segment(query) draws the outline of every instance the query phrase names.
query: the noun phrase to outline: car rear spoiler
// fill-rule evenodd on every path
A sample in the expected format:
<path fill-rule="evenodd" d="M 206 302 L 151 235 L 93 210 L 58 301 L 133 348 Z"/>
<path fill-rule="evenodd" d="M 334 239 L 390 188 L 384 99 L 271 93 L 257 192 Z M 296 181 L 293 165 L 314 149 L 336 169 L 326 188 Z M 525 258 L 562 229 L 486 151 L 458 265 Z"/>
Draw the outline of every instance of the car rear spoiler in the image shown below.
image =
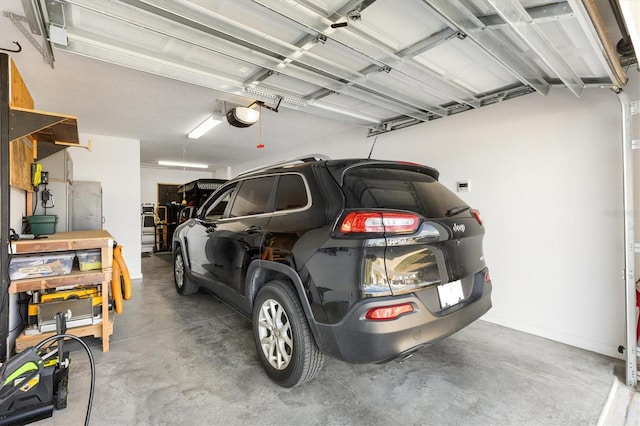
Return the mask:
<path fill-rule="evenodd" d="M 383 166 L 387 168 L 393 168 L 405 170 L 410 170 L 422 173 L 432 177 L 437 181 L 439 177 L 439 172 L 437 169 L 417 163 L 396 161 L 371 160 L 365 159 L 360 160 L 341 160 L 331 161 L 327 166 L 339 185 L 342 186 L 344 182 L 344 175 L 355 168 L 374 166 Z"/>

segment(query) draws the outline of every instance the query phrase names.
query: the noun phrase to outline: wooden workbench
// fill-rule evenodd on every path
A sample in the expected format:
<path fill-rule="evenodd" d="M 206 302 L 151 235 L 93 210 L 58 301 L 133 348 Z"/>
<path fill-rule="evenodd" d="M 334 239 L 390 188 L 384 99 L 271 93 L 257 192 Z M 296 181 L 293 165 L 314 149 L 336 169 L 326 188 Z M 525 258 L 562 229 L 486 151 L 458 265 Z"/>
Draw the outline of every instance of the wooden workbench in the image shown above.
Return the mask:
<path fill-rule="evenodd" d="M 101 249 L 102 269 L 83 272 L 75 269 L 69 275 L 63 275 L 12 280 L 9 289 L 9 293 L 18 293 L 27 291 L 42 290 L 66 286 L 90 285 L 101 285 L 102 302 L 102 323 L 67 329 L 67 333 L 81 337 L 86 336 L 101 337 L 104 352 L 109 351 L 109 337 L 113 331 L 113 316 L 110 316 L 108 305 L 109 290 L 112 273 L 113 251 L 113 238 L 106 230 L 94 230 L 90 231 L 76 231 L 52 234 L 41 239 L 12 241 L 11 246 L 12 255 L 25 254 L 38 254 L 91 249 Z M 16 351 L 19 352 L 29 346 L 34 345 L 46 338 L 56 333 L 54 332 L 28 335 L 23 332 L 16 339 Z"/>

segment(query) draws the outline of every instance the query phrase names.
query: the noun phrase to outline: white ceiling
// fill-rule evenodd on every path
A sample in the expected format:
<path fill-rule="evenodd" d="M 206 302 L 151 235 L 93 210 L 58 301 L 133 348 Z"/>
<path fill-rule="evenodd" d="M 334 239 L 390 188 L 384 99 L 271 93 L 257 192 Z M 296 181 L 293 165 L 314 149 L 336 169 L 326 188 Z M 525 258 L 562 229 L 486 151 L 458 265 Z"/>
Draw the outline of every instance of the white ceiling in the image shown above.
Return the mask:
<path fill-rule="evenodd" d="M 537 97 L 563 86 L 579 96 L 584 87 L 616 85 L 616 78 L 596 42 L 592 26 L 585 24 L 581 1 L 558 2 L 539 0 L 470 0 L 458 3 L 447 0 L 236 0 L 146 1 L 47 0 L 44 18 L 64 30 L 68 45 L 53 43 L 54 69 L 48 65 L 38 51 L 6 16 L 0 17 L 0 47 L 13 48 L 12 41 L 19 41 L 24 50 L 12 55 L 35 100 L 37 109 L 77 115 L 80 132 L 141 139 L 141 163 L 154 164 L 160 159 L 205 162 L 215 168 L 242 163 L 268 153 L 286 153 L 288 147 L 360 127 L 363 137 L 422 122 L 535 91 Z M 256 99 L 274 108 L 280 100 L 278 113 L 264 108 L 259 124 L 243 129 L 220 125 L 198 141 L 186 139 L 186 133 L 214 111 L 221 111 L 236 105 L 247 106 Z M 607 0 L 597 1 L 615 44 L 620 37 Z M 25 16 L 21 0 L 3 0 L 1 10 Z M 348 26 L 334 29 L 329 24 L 343 22 Z M 500 17 L 514 20 L 509 26 Z M 353 18 L 358 7 L 360 19 Z M 261 142 L 265 150 L 255 148 Z"/>

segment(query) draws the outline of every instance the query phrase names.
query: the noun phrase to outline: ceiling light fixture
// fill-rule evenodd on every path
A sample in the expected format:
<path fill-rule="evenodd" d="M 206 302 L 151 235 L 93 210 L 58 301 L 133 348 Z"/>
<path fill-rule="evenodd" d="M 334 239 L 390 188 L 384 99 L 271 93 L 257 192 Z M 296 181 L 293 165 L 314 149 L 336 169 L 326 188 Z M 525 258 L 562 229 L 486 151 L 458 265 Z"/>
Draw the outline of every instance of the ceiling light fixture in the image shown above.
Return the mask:
<path fill-rule="evenodd" d="M 190 132 L 188 134 L 188 138 L 193 139 L 198 139 L 206 133 L 221 123 L 223 123 L 221 119 L 215 116 L 211 115 L 205 120 L 197 126 Z"/>
<path fill-rule="evenodd" d="M 208 164 L 198 163 L 180 162 L 174 161 L 160 160 L 159 162 L 158 160 L 158 165 L 163 166 L 175 167 L 190 168 L 197 168 L 204 169 L 208 168 Z"/>

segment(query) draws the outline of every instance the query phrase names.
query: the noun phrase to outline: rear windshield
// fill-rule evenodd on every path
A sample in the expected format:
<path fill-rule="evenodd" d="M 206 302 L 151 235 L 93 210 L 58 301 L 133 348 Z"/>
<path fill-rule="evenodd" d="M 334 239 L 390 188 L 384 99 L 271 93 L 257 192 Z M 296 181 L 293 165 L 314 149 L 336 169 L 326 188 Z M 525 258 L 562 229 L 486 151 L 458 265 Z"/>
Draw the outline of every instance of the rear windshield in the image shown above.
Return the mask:
<path fill-rule="evenodd" d="M 449 209 L 466 205 L 462 200 L 432 177 L 415 171 L 398 169 L 364 167 L 351 169 L 345 177 L 343 188 L 346 198 L 346 208 L 353 209 L 364 208 L 369 209 L 377 208 L 407 210 L 415 212 L 427 217 L 444 217 Z"/>

